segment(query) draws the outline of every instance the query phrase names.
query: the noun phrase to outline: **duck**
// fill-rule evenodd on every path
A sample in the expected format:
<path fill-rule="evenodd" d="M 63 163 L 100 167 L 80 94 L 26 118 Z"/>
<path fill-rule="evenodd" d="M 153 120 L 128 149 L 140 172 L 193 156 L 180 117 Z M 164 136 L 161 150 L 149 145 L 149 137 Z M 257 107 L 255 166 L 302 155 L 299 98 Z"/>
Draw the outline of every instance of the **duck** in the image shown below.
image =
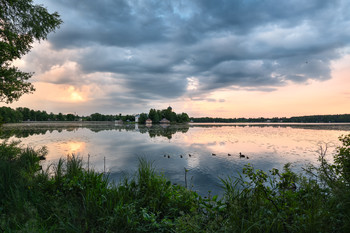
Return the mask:
<path fill-rule="evenodd" d="M 193 155 L 189 154 L 187 155 L 190 157 Z"/>
<path fill-rule="evenodd" d="M 180 155 L 180 158 L 183 158 L 183 155 Z"/>
<path fill-rule="evenodd" d="M 246 158 L 247 159 L 249 159 L 248 155 Z"/>
<path fill-rule="evenodd" d="M 228 156 L 231 156 L 230 152 L 229 154 L 228 152 Z"/>
<path fill-rule="evenodd" d="M 166 156 L 169 158 L 170 158 L 170 155 Z"/>
<path fill-rule="evenodd" d="M 214 153 L 212 153 L 212 156 L 216 156 L 216 154 Z"/>
<path fill-rule="evenodd" d="M 244 158 L 246 156 L 240 153 L 242 152 L 239 152 L 239 156 L 240 158 Z"/>

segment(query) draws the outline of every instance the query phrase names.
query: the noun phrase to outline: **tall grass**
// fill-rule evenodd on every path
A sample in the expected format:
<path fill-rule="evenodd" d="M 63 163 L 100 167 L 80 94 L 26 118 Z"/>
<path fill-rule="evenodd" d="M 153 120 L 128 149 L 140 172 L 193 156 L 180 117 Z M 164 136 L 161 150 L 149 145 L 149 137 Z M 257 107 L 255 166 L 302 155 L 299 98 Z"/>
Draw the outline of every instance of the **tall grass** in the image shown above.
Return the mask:
<path fill-rule="evenodd" d="M 343 173 L 348 171 L 347 161 L 350 157 L 348 138 L 344 137 L 334 164 L 327 163 L 324 156 L 320 156 L 320 166 L 307 169 L 310 175 L 294 174 L 287 163 L 282 171 L 274 169 L 268 172 L 257 170 L 248 164 L 238 178 L 229 177 L 222 179 L 223 197 L 213 196 L 201 197 L 197 193 L 178 185 L 174 185 L 161 174 L 157 173 L 152 163 L 143 159 L 139 159 L 139 168 L 134 176 L 126 177 L 116 184 L 110 180 L 108 174 L 100 173 L 85 168 L 82 159 L 73 155 L 65 159 L 61 159 L 48 170 L 43 171 L 40 166 L 40 161 L 46 154 L 45 148 L 37 150 L 29 148 L 20 148 L 18 144 L 5 142 L 0 145 L 0 232 L 349 232 L 349 192 L 349 179 Z"/>

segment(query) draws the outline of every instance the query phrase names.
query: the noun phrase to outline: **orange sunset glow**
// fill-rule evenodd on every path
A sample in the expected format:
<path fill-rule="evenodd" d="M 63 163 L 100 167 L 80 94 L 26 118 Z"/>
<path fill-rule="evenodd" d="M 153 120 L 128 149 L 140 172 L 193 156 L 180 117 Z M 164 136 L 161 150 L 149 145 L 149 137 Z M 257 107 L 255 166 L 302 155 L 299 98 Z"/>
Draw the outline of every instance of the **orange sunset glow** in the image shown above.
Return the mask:
<path fill-rule="evenodd" d="M 221 117 L 286 117 L 307 115 L 328 114 L 346 114 L 350 108 L 350 93 L 347 85 L 343 85 L 349 82 L 350 74 L 350 57 L 349 55 L 333 63 L 332 78 L 326 81 L 310 81 L 306 84 L 294 84 L 292 83 L 287 86 L 277 88 L 277 90 L 270 92 L 239 90 L 233 91 L 228 88 L 207 93 L 206 98 L 215 100 L 216 101 L 201 100 L 197 100 L 189 98 L 180 98 L 165 104 L 157 101 L 154 104 L 160 108 L 164 108 L 170 103 L 174 108 L 188 113 L 192 116 L 198 117 L 202 116 Z M 35 83 L 36 90 L 35 94 L 22 97 L 19 101 L 11 105 L 12 107 L 29 106 L 35 109 L 46 109 L 57 112 L 61 109 L 54 106 L 65 104 L 70 110 L 82 103 L 88 104 L 88 101 L 99 95 L 103 96 L 101 89 L 93 84 L 77 89 L 73 86 L 69 86 L 53 84 L 42 82 Z M 95 110 L 85 110 L 82 114 L 89 114 Z M 46 104 L 41 106 L 42 101 Z"/>
<path fill-rule="evenodd" d="M 0 232 L 289 232 L 350 232 L 350 0 L 169 0 L 0 0 Z"/>
<path fill-rule="evenodd" d="M 138 29 L 138 18 L 129 18 L 124 23 L 127 27 L 114 26 L 114 20 L 102 21 L 97 9 L 89 8 L 91 12 L 78 18 L 81 8 L 68 6 L 59 2 L 37 0 L 48 5 L 48 9 L 58 11 L 64 22 L 61 28 L 51 35 L 47 41 L 35 42 L 31 52 L 20 60 L 14 61 L 14 65 L 27 72 L 35 72 L 31 80 L 36 89 L 35 94 L 25 95 L 16 102 L 2 106 L 17 107 L 25 107 L 57 113 L 75 112 L 79 115 L 89 115 L 95 112 L 106 114 L 136 114 L 147 112 L 150 108 L 163 109 L 171 105 L 176 112 L 186 112 L 192 117 L 221 117 L 225 118 L 254 117 L 284 117 L 327 114 L 342 114 L 349 113 L 350 105 L 349 79 L 350 73 L 350 46 L 346 29 L 350 24 L 346 17 L 346 3 L 332 3 L 334 9 L 339 9 L 336 14 L 326 14 L 328 8 L 316 7 L 309 15 L 303 5 L 295 5 L 292 1 L 279 11 L 289 9 L 302 10 L 303 14 L 296 18 L 291 14 L 286 14 L 284 18 L 275 17 L 271 6 L 267 3 L 260 10 L 269 17 L 260 19 L 234 24 L 231 17 L 240 17 L 240 11 L 230 14 L 215 14 L 204 5 L 190 4 L 185 12 L 178 9 L 176 4 L 169 6 L 172 12 L 162 8 L 155 12 L 161 13 L 162 17 L 148 30 Z M 198 10 L 206 10 L 203 20 L 208 27 L 203 28 L 194 20 Z M 256 11 L 253 3 L 247 4 L 243 10 Z M 88 31 L 81 29 L 80 24 L 92 25 Z M 132 12 L 138 12 L 140 6 L 132 5 Z M 141 16 L 152 20 L 154 14 Z M 220 27 L 213 26 L 215 21 L 222 22 Z M 324 25 L 328 20 L 337 24 Z M 117 16 L 119 11 L 115 8 L 113 15 Z"/>

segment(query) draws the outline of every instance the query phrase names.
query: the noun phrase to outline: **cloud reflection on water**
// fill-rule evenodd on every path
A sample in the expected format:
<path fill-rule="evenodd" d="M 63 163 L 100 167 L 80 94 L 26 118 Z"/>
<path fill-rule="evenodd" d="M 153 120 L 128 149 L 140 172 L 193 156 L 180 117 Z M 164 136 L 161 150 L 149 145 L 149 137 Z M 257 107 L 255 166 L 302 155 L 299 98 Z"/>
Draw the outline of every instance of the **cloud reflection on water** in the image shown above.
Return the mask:
<path fill-rule="evenodd" d="M 111 178 L 118 180 L 125 174 L 132 174 L 136 171 L 139 157 L 143 157 L 152 162 L 158 171 L 162 172 L 175 183 L 184 185 L 184 168 L 189 169 L 188 176 L 188 182 L 194 185 L 193 189 L 204 195 L 210 190 L 216 191 L 219 184 L 219 177 L 236 176 L 246 164 L 251 163 L 257 168 L 267 171 L 273 168 L 282 168 L 284 163 L 293 162 L 296 169 L 308 162 L 316 162 L 319 143 L 331 142 L 337 145 L 339 136 L 350 132 L 350 125 L 329 126 L 295 126 L 291 125 L 285 126 L 243 126 L 221 125 L 208 126 L 178 125 L 165 128 L 155 125 L 150 127 L 130 125 L 121 126 L 109 125 L 86 125 L 74 127 L 43 127 L 5 127 L 0 138 L 20 139 L 24 145 L 32 145 L 38 147 L 44 145 L 48 146 L 49 152 L 47 163 L 54 162 L 60 158 L 72 153 L 82 156 L 86 162 L 88 153 L 90 156 L 90 165 L 98 171 L 103 171 L 104 163 L 106 157 L 106 167 L 110 174 Z M 249 159 L 239 157 L 239 152 L 248 155 Z M 213 152 L 217 156 L 212 156 Z"/>

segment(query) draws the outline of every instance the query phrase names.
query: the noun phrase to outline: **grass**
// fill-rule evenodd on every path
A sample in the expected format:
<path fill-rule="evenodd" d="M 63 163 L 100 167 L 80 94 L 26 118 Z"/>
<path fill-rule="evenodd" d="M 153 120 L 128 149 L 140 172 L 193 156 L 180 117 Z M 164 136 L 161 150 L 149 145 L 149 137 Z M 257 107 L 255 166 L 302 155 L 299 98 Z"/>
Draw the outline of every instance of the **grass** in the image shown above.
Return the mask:
<path fill-rule="evenodd" d="M 40 159 L 46 156 L 46 149 L 20 148 L 17 143 L 0 143 L 0 232 L 350 232 L 350 195 L 348 169 L 350 157 L 350 135 L 340 138 L 344 145 L 339 148 L 333 164 L 328 163 L 323 155 L 320 156 L 320 166 L 306 169 L 309 175 L 295 174 L 287 163 L 282 171 L 275 169 L 268 172 L 257 170 L 248 164 L 243 170 L 239 178 L 228 177 L 221 180 L 225 193 L 223 197 L 213 196 L 203 197 L 185 187 L 173 184 L 161 174 L 157 173 L 153 164 L 140 158 L 138 172 L 133 177 L 126 177 L 117 184 L 112 183 L 108 175 L 85 169 L 81 159 L 73 155 L 67 160 L 62 159 L 51 167 L 52 172 L 41 170 Z"/>

